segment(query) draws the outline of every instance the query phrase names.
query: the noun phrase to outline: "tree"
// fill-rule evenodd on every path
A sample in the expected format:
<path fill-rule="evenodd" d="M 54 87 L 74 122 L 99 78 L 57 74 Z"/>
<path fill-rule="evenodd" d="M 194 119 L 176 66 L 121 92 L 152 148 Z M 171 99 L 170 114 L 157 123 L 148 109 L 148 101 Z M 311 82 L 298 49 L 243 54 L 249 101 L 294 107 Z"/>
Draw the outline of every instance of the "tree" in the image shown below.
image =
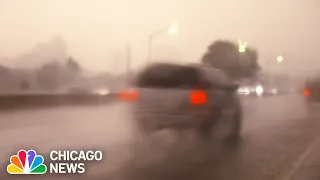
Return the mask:
<path fill-rule="evenodd" d="M 60 84 L 61 85 L 63 78 L 60 77 L 63 76 L 62 69 L 60 65 L 56 62 L 54 61 L 43 65 L 39 71 L 38 72 L 37 76 L 40 87 L 47 90 L 53 90 L 59 88 Z"/>
<path fill-rule="evenodd" d="M 66 69 L 67 67 L 67 69 L 71 74 L 76 75 L 80 73 L 81 69 L 80 65 L 79 64 L 74 58 L 70 57 L 67 59 Z"/>
<path fill-rule="evenodd" d="M 19 78 L 15 75 L 15 71 L 14 70 L 4 66 L 0 65 L 0 91 L 6 92 L 10 91 L 15 90 L 18 88 L 16 87 L 19 81 Z"/>
<path fill-rule="evenodd" d="M 66 62 L 64 70 L 65 72 L 65 79 L 68 84 L 73 86 L 74 85 L 78 83 L 81 79 L 82 68 L 78 62 L 72 57 L 69 57 Z"/>
<path fill-rule="evenodd" d="M 30 86 L 30 84 L 27 80 L 23 80 L 20 84 L 21 91 L 22 90 L 29 90 Z"/>
<path fill-rule="evenodd" d="M 237 44 L 227 41 L 219 40 L 214 42 L 209 46 L 207 51 L 202 59 L 202 63 L 209 66 L 223 70 L 229 77 L 234 79 L 254 77 L 257 72 L 260 68 L 257 61 L 258 59 L 258 54 L 256 50 L 249 48 L 247 48 L 245 52 L 239 52 Z"/>

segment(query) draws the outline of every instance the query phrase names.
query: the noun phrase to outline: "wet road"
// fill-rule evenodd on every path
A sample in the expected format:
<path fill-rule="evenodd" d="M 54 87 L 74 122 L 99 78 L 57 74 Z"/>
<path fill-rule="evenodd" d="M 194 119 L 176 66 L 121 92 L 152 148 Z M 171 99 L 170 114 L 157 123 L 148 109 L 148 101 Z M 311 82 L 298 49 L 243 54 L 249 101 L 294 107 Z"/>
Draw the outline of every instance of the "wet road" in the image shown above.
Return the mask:
<path fill-rule="evenodd" d="M 178 133 L 167 131 L 160 132 L 146 139 L 139 138 L 134 125 L 129 116 L 125 113 L 121 104 L 114 104 L 106 106 L 70 107 L 59 107 L 34 111 L 30 110 L 0 113 L 0 133 L 1 151 L 0 156 L 2 163 L 0 179 L 37 179 L 33 177 L 26 178 L 7 175 L 5 171 L 10 156 L 22 148 L 27 149 L 35 149 L 40 154 L 44 155 L 46 161 L 49 151 L 60 149 L 98 149 L 104 151 L 104 160 L 87 165 L 84 177 L 92 179 L 137 180 L 161 180 L 165 179 L 204 180 L 210 179 L 229 180 L 235 179 L 240 180 L 290 180 L 320 180 L 320 106 L 308 110 L 303 97 L 296 95 L 288 95 L 258 98 L 249 97 L 242 100 L 245 112 L 242 139 L 238 144 L 227 144 L 214 140 L 210 141 L 202 139 L 192 132 L 186 132 Z M 77 175 L 46 175 L 47 178 L 71 179 Z"/>

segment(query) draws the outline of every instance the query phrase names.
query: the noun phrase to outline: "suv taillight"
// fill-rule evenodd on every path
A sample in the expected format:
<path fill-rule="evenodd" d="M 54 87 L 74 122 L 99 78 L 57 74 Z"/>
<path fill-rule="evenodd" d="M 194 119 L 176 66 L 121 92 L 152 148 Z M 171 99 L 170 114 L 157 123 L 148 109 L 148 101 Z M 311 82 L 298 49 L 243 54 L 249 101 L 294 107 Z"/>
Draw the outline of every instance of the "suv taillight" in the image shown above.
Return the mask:
<path fill-rule="evenodd" d="M 309 89 L 304 89 L 304 92 L 303 92 L 305 96 L 309 96 L 310 94 L 310 93 Z"/>
<path fill-rule="evenodd" d="M 138 100 L 139 95 L 138 91 L 122 91 L 124 92 L 120 92 L 118 95 L 118 96 L 120 100 L 129 101 L 134 101 Z"/>
<path fill-rule="evenodd" d="M 190 103 L 194 105 L 199 105 L 206 104 L 207 102 L 207 93 L 205 91 L 201 90 L 193 90 L 192 92 L 191 90 L 190 97 Z"/>

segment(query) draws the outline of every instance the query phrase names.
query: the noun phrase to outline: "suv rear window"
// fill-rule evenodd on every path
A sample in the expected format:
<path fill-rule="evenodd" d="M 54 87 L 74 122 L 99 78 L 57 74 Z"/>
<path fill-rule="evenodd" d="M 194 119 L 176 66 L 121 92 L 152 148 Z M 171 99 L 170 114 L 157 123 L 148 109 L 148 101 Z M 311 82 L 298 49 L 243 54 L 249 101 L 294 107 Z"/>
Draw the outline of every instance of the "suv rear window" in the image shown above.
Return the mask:
<path fill-rule="evenodd" d="M 136 86 L 144 88 L 192 88 L 199 87 L 200 85 L 199 79 L 200 74 L 198 69 L 193 67 L 167 64 L 157 64 L 148 67 L 143 71 L 141 72 L 137 78 L 136 85 Z"/>
<path fill-rule="evenodd" d="M 204 68 L 203 69 L 205 73 L 205 75 L 209 81 L 210 82 L 213 84 L 218 85 L 223 85 L 230 84 L 231 81 L 229 79 L 223 71 L 217 69 L 211 68 L 206 68 L 208 67 Z"/>

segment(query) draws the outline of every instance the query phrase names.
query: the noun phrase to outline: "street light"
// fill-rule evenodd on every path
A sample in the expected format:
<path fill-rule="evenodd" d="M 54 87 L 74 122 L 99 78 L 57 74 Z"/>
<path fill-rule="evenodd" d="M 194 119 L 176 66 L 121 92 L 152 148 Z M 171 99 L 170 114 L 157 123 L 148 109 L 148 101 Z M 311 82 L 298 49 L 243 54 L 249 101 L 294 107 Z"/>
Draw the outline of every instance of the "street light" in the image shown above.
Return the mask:
<path fill-rule="evenodd" d="M 169 34 L 173 35 L 178 33 L 179 32 L 179 28 L 177 24 L 172 24 L 169 29 L 168 32 Z"/>
<path fill-rule="evenodd" d="M 244 47 L 239 47 L 239 52 L 243 53 L 244 52 L 246 51 L 246 48 Z"/>
<path fill-rule="evenodd" d="M 164 28 L 156 31 L 149 35 L 148 50 L 148 64 L 151 60 L 152 56 L 152 43 L 154 38 L 159 35 L 163 33 L 167 33 L 171 35 L 177 34 L 179 30 L 178 25 L 176 23 L 172 24 L 169 28 Z"/>
<path fill-rule="evenodd" d="M 247 46 L 247 42 L 242 42 L 239 38 L 238 40 L 238 48 L 239 52 L 243 53 L 244 52 L 246 51 Z"/>
<path fill-rule="evenodd" d="M 278 63 L 282 63 L 284 59 L 283 56 L 278 56 L 277 55 L 276 60 Z M 270 62 L 274 62 L 274 61 L 273 57 L 272 59 L 270 59 L 266 61 L 264 66 L 267 68 L 267 66 L 268 66 Z"/>
<path fill-rule="evenodd" d="M 271 58 L 272 59 L 267 60 L 264 65 L 266 72 L 268 72 L 270 62 L 275 62 L 275 59 Z M 284 59 L 283 56 L 278 56 L 276 57 L 276 61 L 278 64 L 282 63 Z"/>
<path fill-rule="evenodd" d="M 280 63 L 284 60 L 283 56 L 277 56 L 277 60 L 279 64 Z"/>

